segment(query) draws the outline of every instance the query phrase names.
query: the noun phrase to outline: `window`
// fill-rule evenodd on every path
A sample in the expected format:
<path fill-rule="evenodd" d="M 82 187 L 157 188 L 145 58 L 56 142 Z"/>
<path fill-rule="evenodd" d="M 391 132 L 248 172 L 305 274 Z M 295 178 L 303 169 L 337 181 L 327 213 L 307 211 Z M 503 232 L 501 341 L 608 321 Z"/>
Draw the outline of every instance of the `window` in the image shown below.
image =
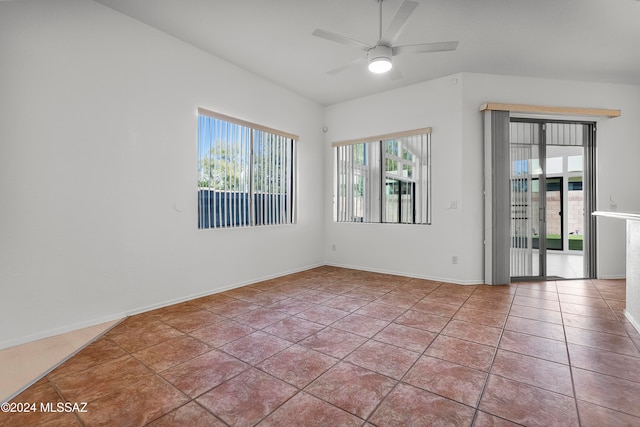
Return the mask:
<path fill-rule="evenodd" d="M 262 225 L 290 224 L 295 222 L 294 202 L 295 186 L 295 147 L 297 136 L 267 128 L 211 112 L 203 109 L 198 109 L 198 228 L 223 228 Z"/>
<path fill-rule="evenodd" d="M 358 140 L 339 142 L 333 144 L 336 154 L 336 222 L 372 222 L 418 224 L 431 224 L 430 183 L 430 127 L 408 132 Z"/>

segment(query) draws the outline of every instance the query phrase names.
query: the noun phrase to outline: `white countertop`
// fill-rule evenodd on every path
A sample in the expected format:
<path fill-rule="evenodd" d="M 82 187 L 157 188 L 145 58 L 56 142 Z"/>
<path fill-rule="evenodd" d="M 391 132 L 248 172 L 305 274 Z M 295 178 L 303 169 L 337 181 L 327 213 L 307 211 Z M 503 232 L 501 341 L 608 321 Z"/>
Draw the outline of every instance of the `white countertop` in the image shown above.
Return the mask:
<path fill-rule="evenodd" d="M 634 212 L 619 212 L 599 211 L 595 211 L 591 215 L 606 217 L 630 220 L 640 221 L 640 213 Z"/>

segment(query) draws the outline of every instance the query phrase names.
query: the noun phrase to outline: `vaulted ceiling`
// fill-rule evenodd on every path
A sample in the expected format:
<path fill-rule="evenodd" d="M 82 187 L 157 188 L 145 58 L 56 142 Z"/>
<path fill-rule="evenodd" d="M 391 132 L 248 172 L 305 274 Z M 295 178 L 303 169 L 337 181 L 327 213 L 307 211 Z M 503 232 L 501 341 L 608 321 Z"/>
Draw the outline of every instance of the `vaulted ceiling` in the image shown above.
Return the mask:
<path fill-rule="evenodd" d="M 459 72 L 472 72 L 640 85 L 640 0 L 415 0 L 420 3 L 408 20 L 396 43 L 400 45 L 459 40 L 457 51 L 399 56 L 393 58 L 394 68 L 402 72 L 403 78 L 393 80 L 387 75 L 372 75 L 363 63 L 332 76 L 326 73 L 364 55 L 362 51 L 313 36 L 312 31 L 320 28 L 372 45 L 378 40 L 378 0 L 95 0 L 238 66 L 322 104 L 327 105 Z M 383 0 L 383 27 L 387 26 L 404 0 Z"/>

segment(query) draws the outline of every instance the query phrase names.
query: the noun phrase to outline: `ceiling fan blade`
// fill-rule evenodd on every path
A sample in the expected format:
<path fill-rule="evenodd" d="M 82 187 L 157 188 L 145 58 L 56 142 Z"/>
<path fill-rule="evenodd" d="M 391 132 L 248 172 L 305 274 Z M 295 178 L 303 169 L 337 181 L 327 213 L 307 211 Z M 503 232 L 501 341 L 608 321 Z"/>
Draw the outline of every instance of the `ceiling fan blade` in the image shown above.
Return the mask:
<path fill-rule="evenodd" d="M 366 60 L 364 57 L 360 57 L 340 67 L 331 70 L 326 73 L 330 75 L 335 75 L 354 66 L 365 62 Z"/>
<path fill-rule="evenodd" d="M 442 42 L 419 44 L 410 45 L 398 46 L 392 48 L 392 53 L 394 56 L 399 55 L 410 53 L 428 53 L 433 52 L 452 51 L 456 49 L 458 45 L 459 41 L 451 41 L 447 42 Z"/>
<path fill-rule="evenodd" d="M 419 4 L 415 1 L 405 0 L 388 27 L 378 44 L 383 44 L 388 46 L 392 45 L 400 34 L 406 23 L 410 15 Z"/>
<path fill-rule="evenodd" d="M 354 47 L 361 50 L 367 51 L 373 47 L 366 44 L 340 35 L 335 33 L 320 29 L 317 29 L 313 31 L 312 35 L 331 41 L 351 47 Z"/>

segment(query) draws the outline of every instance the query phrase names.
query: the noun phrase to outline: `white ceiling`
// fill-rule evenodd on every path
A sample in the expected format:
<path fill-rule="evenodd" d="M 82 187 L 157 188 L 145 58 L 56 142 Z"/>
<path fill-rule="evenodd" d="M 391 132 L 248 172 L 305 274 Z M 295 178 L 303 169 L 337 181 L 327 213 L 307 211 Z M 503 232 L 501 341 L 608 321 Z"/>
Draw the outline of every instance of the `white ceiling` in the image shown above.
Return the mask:
<path fill-rule="evenodd" d="M 312 36 L 313 29 L 321 28 L 373 45 L 378 39 L 378 4 L 376 0 L 95 0 L 103 4 L 174 36 L 199 48 L 322 104 L 327 105 L 459 72 L 473 72 L 640 85 L 640 0 L 421 0 L 396 42 L 397 45 L 456 40 L 460 42 L 457 51 L 394 57 L 394 66 L 405 76 L 399 80 L 369 73 L 364 63 L 331 77 L 326 72 L 353 60 L 363 53 L 355 49 Z M 387 25 L 404 0 L 383 0 L 383 18 Z"/>

